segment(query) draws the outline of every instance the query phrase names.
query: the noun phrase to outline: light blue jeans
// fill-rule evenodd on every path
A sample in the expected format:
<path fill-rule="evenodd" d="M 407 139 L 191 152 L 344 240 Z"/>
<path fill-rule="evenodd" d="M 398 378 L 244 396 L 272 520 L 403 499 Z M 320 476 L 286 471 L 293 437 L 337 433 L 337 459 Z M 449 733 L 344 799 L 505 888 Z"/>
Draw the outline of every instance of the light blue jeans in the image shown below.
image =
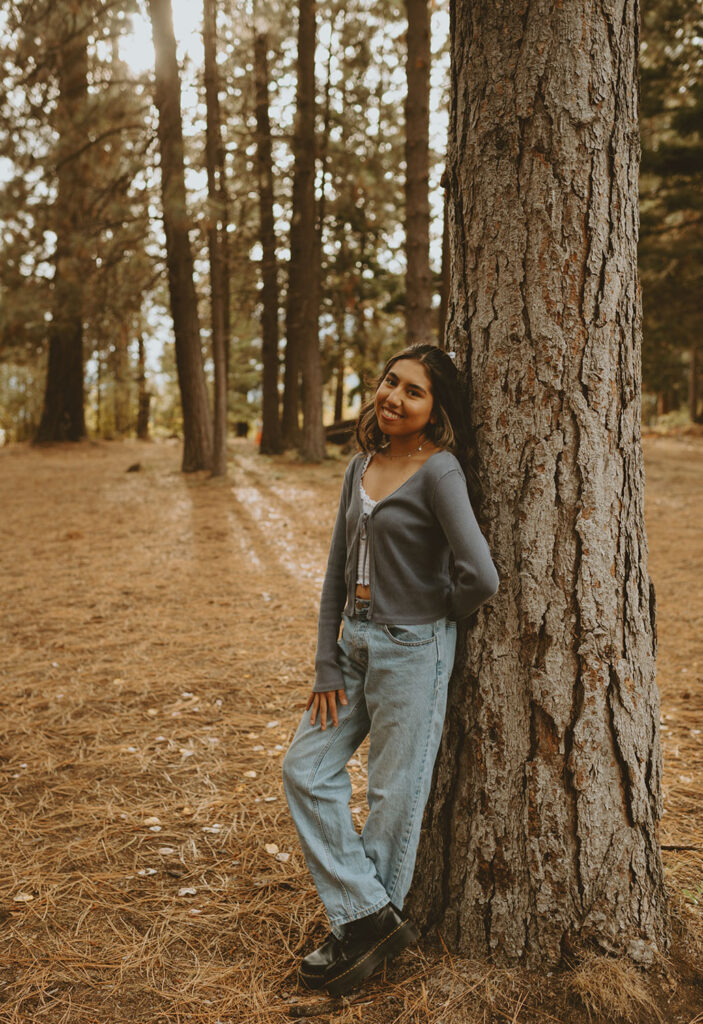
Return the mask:
<path fill-rule="evenodd" d="M 306 711 L 282 765 L 285 792 L 307 864 L 328 915 L 332 931 L 341 938 L 341 926 L 375 912 L 390 901 L 400 910 L 411 884 L 424 807 L 427 800 L 444 721 L 448 683 L 455 655 L 456 623 L 443 618 L 431 624 L 386 626 L 367 620 L 367 602 L 358 602 L 355 618 L 344 616 L 339 652 L 348 704 L 338 706 L 339 724 L 321 731 L 318 717 L 314 726 L 310 724 L 310 712 Z M 351 784 L 346 764 L 369 733 L 368 794 L 369 814 L 361 835 L 356 831 L 350 810 Z"/>

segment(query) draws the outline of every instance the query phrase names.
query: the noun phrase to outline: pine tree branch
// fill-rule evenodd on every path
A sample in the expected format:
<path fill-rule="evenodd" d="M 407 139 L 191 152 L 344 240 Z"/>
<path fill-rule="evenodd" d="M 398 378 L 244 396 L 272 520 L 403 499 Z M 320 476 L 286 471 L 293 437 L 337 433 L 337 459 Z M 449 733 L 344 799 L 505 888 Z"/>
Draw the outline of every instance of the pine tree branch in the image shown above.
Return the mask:
<path fill-rule="evenodd" d="M 143 123 L 132 123 L 107 130 L 64 157 L 56 163 L 55 168 L 57 170 L 74 160 L 78 159 L 82 155 L 93 147 L 111 136 L 118 135 L 124 132 L 136 130 L 144 133 L 144 127 Z"/>

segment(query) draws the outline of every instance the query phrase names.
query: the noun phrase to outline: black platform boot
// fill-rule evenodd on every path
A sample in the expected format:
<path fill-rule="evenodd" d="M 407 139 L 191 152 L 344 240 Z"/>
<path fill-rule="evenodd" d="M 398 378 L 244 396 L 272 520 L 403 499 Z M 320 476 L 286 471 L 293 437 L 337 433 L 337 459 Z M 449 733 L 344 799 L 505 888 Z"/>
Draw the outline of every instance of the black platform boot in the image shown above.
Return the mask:
<path fill-rule="evenodd" d="M 327 945 L 325 955 L 329 962 L 324 972 L 324 980 L 319 987 L 325 987 L 331 995 L 341 995 L 351 990 L 372 974 L 377 967 L 397 954 L 407 946 L 417 941 L 419 935 L 414 925 L 403 917 L 390 903 L 374 913 L 345 926 L 343 938 Z"/>
<path fill-rule="evenodd" d="M 308 989 L 319 989 L 324 987 L 327 973 L 331 965 L 335 962 L 341 951 L 341 941 L 331 932 L 327 939 L 315 950 L 304 958 L 300 965 L 298 974 L 300 983 Z"/>

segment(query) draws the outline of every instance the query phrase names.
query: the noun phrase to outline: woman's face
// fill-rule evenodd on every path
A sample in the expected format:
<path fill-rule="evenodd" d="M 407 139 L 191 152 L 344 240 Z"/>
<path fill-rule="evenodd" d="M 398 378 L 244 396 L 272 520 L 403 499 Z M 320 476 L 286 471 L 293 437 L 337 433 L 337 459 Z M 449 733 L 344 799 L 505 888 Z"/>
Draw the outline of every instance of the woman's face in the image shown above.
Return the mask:
<path fill-rule="evenodd" d="M 412 359 L 400 359 L 392 365 L 378 387 L 374 401 L 376 416 L 380 427 L 383 433 L 392 437 L 401 437 L 421 433 L 431 419 L 433 407 L 432 384 L 424 367 L 419 361 Z"/>

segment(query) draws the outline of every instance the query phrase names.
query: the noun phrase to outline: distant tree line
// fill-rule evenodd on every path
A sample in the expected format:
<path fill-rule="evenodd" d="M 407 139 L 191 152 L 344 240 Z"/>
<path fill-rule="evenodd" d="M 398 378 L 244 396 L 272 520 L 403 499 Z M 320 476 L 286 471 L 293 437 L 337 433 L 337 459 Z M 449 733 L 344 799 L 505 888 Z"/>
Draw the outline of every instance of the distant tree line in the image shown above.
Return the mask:
<path fill-rule="evenodd" d="M 155 410 L 162 428 L 184 435 L 183 468 L 226 471 L 226 435 L 236 421 L 262 416 L 261 451 L 271 454 L 295 446 L 310 461 L 324 456 L 323 408 L 337 421 L 391 348 L 418 337 L 443 344 L 448 275 L 447 232 L 441 261 L 430 262 L 431 211 L 441 211 L 444 152 L 435 151 L 437 131 L 430 131 L 431 9 L 426 0 L 364 0 L 234 5 L 202 0 L 204 64 L 199 77 L 200 107 L 184 128 L 171 0 L 148 0 L 155 54 L 154 75 L 138 77 L 129 67 L 125 47 L 137 1 L 12 0 L 5 6 L 1 55 L 6 91 L 0 102 L 0 148 L 2 156 L 0 294 L 0 427 L 10 439 L 77 440 L 89 431 L 106 437 L 148 432 L 151 390 L 145 370 L 150 339 L 173 334 L 174 346 L 165 345 L 158 376 L 172 385 Z M 660 413 L 685 405 L 699 419 L 702 128 L 699 3 L 659 1 L 644 14 L 641 63 L 642 147 L 640 265 L 644 297 L 643 383 Z M 436 69 L 446 71 L 446 53 L 434 52 Z"/>
<path fill-rule="evenodd" d="M 690 0 L 660 0 L 643 11 L 643 48 L 641 60 L 641 127 L 642 155 L 640 197 L 640 236 L 639 259 L 643 293 L 643 372 L 645 388 L 655 395 L 657 413 L 666 413 L 686 405 L 692 421 L 703 422 L 703 395 L 701 391 L 701 348 L 703 332 L 703 99 L 703 6 Z"/>

